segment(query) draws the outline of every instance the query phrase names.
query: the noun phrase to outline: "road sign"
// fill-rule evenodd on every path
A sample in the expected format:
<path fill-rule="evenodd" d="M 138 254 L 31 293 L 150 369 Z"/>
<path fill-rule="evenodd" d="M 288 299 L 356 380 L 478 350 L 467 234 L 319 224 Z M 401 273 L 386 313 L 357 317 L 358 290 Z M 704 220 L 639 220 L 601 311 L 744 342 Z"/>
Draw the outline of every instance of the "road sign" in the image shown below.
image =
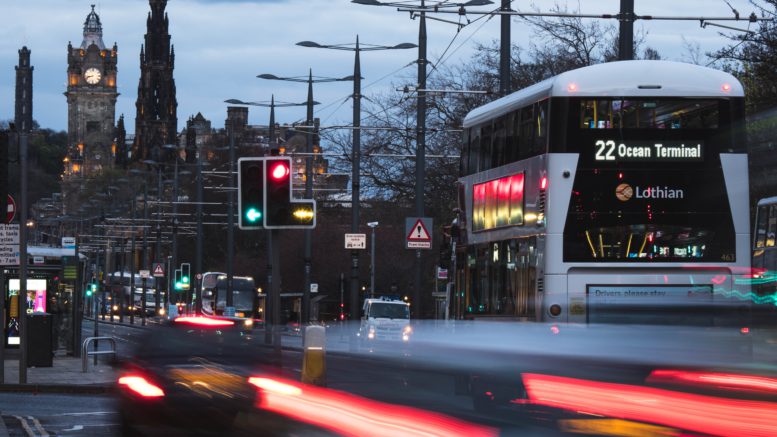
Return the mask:
<path fill-rule="evenodd" d="M 12 196 L 8 195 L 7 198 L 7 215 L 5 223 L 7 224 L 12 222 L 15 216 L 16 208 L 16 204 Z"/>
<path fill-rule="evenodd" d="M 432 218 L 424 217 L 407 217 L 405 230 L 406 238 L 406 249 L 432 249 L 432 237 L 429 230 L 432 229 Z"/>
<path fill-rule="evenodd" d="M 437 274 L 438 279 L 448 279 L 448 270 L 440 267 L 438 267 L 438 276 Z"/>
<path fill-rule="evenodd" d="M 150 277 L 150 270 L 139 270 L 139 274 L 142 279 L 146 279 Z"/>
<path fill-rule="evenodd" d="M 0 265 L 5 266 L 18 266 L 20 263 L 20 258 L 19 241 L 20 229 L 19 224 L 0 224 Z"/>
<path fill-rule="evenodd" d="M 153 263 L 153 269 L 152 267 L 154 277 L 164 277 L 165 275 L 164 267 L 162 263 Z"/>
<path fill-rule="evenodd" d="M 311 283 L 310 286 L 310 292 L 313 293 L 318 293 L 318 283 Z"/>
<path fill-rule="evenodd" d="M 366 249 L 366 234 L 345 234 L 345 249 Z"/>
<path fill-rule="evenodd" d="M 66 252 L 67 254 L 71 255 L 75 255 L 76 243 L 76 238 L 74 237 L 62 237 L 61 242 L 62 247 Z"/>

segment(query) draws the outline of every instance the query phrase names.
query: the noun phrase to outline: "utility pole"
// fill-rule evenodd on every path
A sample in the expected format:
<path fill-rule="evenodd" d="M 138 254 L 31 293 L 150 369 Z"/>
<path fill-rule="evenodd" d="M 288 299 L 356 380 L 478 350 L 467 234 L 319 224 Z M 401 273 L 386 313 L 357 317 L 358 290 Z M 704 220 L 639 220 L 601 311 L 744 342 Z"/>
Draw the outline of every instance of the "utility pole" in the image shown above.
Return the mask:
<path fill-rule="evenodd" d="M 198 144 L 196 147 L 196 168 L 197 190 L 197 205 L 196 209 L 197 221 L 196 253 L 195 266 L 195 278 L 189 278 L 189 290 L 185 291 L 195 300 L 193 307 L 195 314 L 199 314 L 199 310 L 201 305 L 201 293 L 200 280 L 196 279 L 202 277 L 203 240 L 204 239 L 203 230 L 203 186 L 202 157 L 201 148 Z M 193 298 L 191 287 L 195 287 L 195 292 Z"/>
<path fill-rule="evenodd" d="M 510 55 L 511 41 L 511 15 L 504 14 L 500 16 L 501 24 L 500 47 L 500 96 L 507 96 L 511 91 Z M 502 0 L 500 11 L 509 11 L 511 0 Z"/>
<path fill-rule="evenodd" d="M 636 17 L 634 13 L 634 0 L 620 0 L 619 27 L 619 60 L 632 60 L 634 56 L 633 49 L 634 42 L 633 31 L 633 27 Z"/>
<path fill-rule="evenodd" d="M 424 217 L 425 151 L 426 96 L 426 80 L 427 46 L 426 17 L 425 12 L 420 12 L 419 17 L 419 45 L 418 68 L 417 114 L 416 163 L 415 200 L 416 217 Z M 422 318 L 422 302 L 423 296 L 422 289 L 422 264 L 421 249 L 416 249 L 416 258 L 412 307 L 416 318 Z M 425 1 L 421 0 L 421 7 L 425 7 Z"/>

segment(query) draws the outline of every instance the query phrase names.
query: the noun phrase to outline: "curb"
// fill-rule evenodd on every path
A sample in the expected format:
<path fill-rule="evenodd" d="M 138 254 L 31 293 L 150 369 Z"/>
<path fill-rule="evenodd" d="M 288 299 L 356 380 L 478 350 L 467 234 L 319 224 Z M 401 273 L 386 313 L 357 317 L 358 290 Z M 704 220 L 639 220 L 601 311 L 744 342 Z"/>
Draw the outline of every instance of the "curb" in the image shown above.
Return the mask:
<path fill-rule="evenodd" d="M 65 394 L 113 394 L 116 388 L 111 384 L 74 385 L 60 384 L 0 384 L 0 393 L 31 393 L 35 394 L 40 393 L 54 394 L 58 393 Z M 0 436 L 2 436 L 2 429 L 0 429 Z"/>

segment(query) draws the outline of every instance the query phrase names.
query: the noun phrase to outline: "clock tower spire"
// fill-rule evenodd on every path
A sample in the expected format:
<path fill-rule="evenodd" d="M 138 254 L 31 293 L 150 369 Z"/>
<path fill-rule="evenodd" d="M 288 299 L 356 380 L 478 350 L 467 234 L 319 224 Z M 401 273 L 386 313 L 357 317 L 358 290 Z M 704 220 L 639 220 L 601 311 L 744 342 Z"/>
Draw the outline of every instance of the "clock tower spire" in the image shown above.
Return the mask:
<path fill-rule="evenodd" d="M 116 85 L 117 73 L 117 46 L 115 42 L 111 49 L 106 48 L 102 38 L 103 34 L 100 17 L 95 11 L 95 5 L 91 5 L 91 11 L 87 16 L 83 26 L 83 40 L 79 47 L 68 44 L 67 90 L 65 94 L 68 105 L 68 156 L 65 177 L 83 177 L 93 175 L 113 166 L 116 159 L 112 156 L 115 149 L 114 142 L 115 107 L 118 94 Z"/>

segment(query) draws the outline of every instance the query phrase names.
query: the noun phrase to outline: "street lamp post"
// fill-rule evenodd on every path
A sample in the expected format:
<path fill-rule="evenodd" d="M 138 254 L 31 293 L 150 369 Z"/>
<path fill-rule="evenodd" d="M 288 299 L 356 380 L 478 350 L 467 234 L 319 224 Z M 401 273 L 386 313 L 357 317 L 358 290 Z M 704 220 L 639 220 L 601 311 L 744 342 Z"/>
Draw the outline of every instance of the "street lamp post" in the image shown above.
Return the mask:
<path fill-rule="evenodd" d="M 404 43 L 393 46 L 387 46 L 367 44 L 360 45 L 358 35 L 355 44 L 347 44 L 325 45 L 310 41 L 303 41 L 296 44 L 304 47 L 334 49 L 338 50 L 353 51 L 355 55 L 354 61 L 353 88 L 353 126 L 352 141 L 353 145 L 352 152 L 352 214 L 351 233 L 358 233 L 359 224 L 360 188 L 360 161 L 361 157 L 360 130 L 361 77 L 360 58 L 360 51 L 371 51 L 397 49 L 409 49 L 417 46 L 410 43 Z M 351 290 L 349 302 L 351 319 L 356 320 L 359 316 L 359 279 L 358 250 L 353 250 L 351 254 L 352 260 L 351 269 Z"/>
<path fill-rule="evenodd" d="M 426 97 L 427 62 L 427 47 L 426 14 L 424 10 L 426 4 L 424 0 L 420 0 L 419 25 L 418 66 L 417 118 L 416 135 L 416 155 L 415 212 L 418 217 L 424 217 L 425 149 Z M 416 317 L 422 317 L 422 296 L 421 287 L 422 282 L 421 251 L 416 249 L 416 256 L 413 297 L 413 307 Z M 445 1 L 437 2 L 432 7 L 436 9 L 447 7 L 479 6 L 493 3 L 489 0 L 472 0 L 462 3 Z M 409 2 L 382 2 L 375 0 L 352 0 L 352 3 L 375 6 L 407 7 Z"/>
<path fill-rule="evenodd" d="M 340 81 L 359 80 L 350 76 L 340 78 L 318 77 L 314 78 L 311 69 L 307 78 L 299 77 L 280 77 L 270 74 L 261 74 L 256 77 L 271 80 L 280 80 L 296 82 L 306 82 L 308 85 L 307 105 L 306 136 L 306 160 L 305 183 L 305 197 L 309 199 L 312 198 L 312 161 L 313 147 L 312 143 L 313 127 L 313 105 L 318 103 L 313 101 L 313 94 L 312 87 L 313 83 L 334 82 Z M 304 229 L 304 250 L 303 254 L 304 264 L 304 284 L 302 304 L 301 319 L 301 323 L 308 323 L 310 316 L 310 293 L 312 265 L 312 231 L 309 229 Z"/>
<path fill-rule="evenodd" d="M 375 273 L 376 267 L 375 262 L 376 232 L 375 232 L 379 222 L 367 222 L 368 226 L 372 229 L 371 244 L 371 267 L 370 272 L 371 280 L 370 297 L 373 298 L 375 297 Z"/>
<path fill-rule="evenodd" d="M 152 160 L 144 160 L 143 163 L 149 165 L 157 167 L 158 178 L 156 218 L 156 224 L 155 228 L 156 232 L 155 251 L 155 260 L 160 263 L 162 262 L 161 253 L 161 216 L 160 212 L 161 208 L 162 186 L 162 164 Z M 156 280 L 155 305 L 155 311 L 157 315 L 160 313 L 161 297 L 160 285 L 163 281 Z M 168 295 L 170 290 L 165 290 Z M 168 270 L 167 275 L 170 274 Z"/>

